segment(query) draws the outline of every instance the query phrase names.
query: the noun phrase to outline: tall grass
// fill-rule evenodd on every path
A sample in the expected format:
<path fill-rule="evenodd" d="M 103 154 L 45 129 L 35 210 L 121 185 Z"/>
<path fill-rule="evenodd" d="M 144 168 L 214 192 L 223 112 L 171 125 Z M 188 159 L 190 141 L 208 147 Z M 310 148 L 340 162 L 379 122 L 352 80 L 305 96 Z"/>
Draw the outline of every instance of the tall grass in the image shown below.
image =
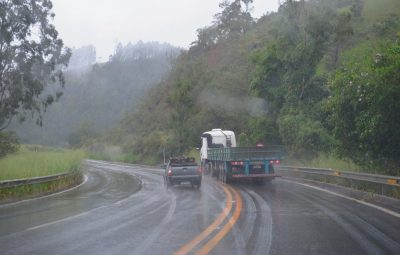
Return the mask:
<path fill-rule="evenodd" d="M 284 165 L 302 166 L 306 167 L 323 168 L 330 168 L 335 170 L 346 171 L 354 171 L 359 172 L 357 171 L 363 172 L 364 170 L 358 165 L 352 162 L 344 160 L 338 158 L 333 155 L 329 155 L 321 153 L 319 156 L 309 161 L 303 161 L 291 158 L 285 159 L 283 162 Z"/>
<path fill-rule="evenodd" d="M 81 162 L 85 157 L 84 151 L 78 150 L 51 149 L 40 147 L 22 146 L 19 152 L 9 155 L 4 158 L 0 159 L 0 180 L 10 180 L 14 179 L 27 178 L 57 174 L 77 170 Z"/>

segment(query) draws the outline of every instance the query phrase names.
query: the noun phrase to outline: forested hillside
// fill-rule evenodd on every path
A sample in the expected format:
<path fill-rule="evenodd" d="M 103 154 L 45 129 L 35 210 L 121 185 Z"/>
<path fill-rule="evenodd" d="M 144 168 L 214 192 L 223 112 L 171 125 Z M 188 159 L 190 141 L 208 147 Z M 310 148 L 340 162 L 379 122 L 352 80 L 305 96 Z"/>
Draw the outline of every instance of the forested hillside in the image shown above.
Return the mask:
<path fill-rule="evenodd" d="M 160 158 L 164 150 L 170 155 L 180 154 L 198 146 L 201 133 L 212 128 L 233 129 L 239 137 L 239 145 L 253 145 L 258 140 L 268 144 L 285 144 L 289 156 L 304 159 L 311 159 L 321 153 L 329 153 L 352 160 L 366 168 L 374 168 L 395 174 L 400 164 L 400 50 L 399 40 L 400 24 L 399 14 L 400 10 L 399 1 L 393 0 L 378 1 L 370 0 L 336 0 L 284 1 L 277 13 L 270 13 L 255 21 L 250 14 L 251 0 L 233 0 L 220 3 L 221 12 L 215 15 L 214 23 L 198 30 L 198 37 L 189 49 L 179 56 L 167 78 L 150 91 L 137 109 L 126 116 L 119 126 L 102 139 L 107 143 L 121 145 L 126 152 L 133 153 L 141 158 Z"/>
<path fill-rule="evenodd" d="M 163 76 L 170 71 L 172 63 L 181 50 L 168 44 L 154 42 L 144 43 L 139 41 L 137 44 L 117 45 L 115 52 L 106 63 L 92 64 L 96 59 L 96 54 L 93 45 L 74 50 L 71 58 L 69 71 L 65 75 L 66 82 L 62 97 L 47 110 L 43 117 L 42 126 L 38 125 L 27 115 L 24 122 L 20 123 L 16 120 L 8 129 L 16 131 L 21 142 L 63 146 L 81 146 L 86 139 L 94 137 L 117 124 L 123 117 L 125 113 L 132 110 L 146 91 L 160 82 Z"/>

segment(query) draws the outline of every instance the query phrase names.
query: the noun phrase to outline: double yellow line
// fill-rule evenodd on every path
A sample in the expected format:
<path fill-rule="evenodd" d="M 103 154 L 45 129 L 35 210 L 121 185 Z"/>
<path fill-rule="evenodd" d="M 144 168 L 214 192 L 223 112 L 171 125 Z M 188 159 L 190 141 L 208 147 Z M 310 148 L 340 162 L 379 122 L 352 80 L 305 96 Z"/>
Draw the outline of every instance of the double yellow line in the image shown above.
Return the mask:
<path fill-rule="evenodd" d="M 236 203 L 235 210 L 230 218 L 222 228 L 205 244 L 199 248 L 195 254 L 200 255 L 208 254 L 230 231 L 234 225 L 237 221 L 241 213 L 243 203 L 240 194 L 233 188 L 225 185 L 221 185 L 225 193 L 226 197 L 226 205 L 224 209 L 214 221 L 211 225 L 210 225 L 202 232 L 193 239 L 184 245 L 177 251 L 173 254 L 178 255 L 184 255 L 189 253 L 194 248 L 198 245 L 205 239 L 211 235 L 227 218 L 233 207 L 233 196 Z"/>

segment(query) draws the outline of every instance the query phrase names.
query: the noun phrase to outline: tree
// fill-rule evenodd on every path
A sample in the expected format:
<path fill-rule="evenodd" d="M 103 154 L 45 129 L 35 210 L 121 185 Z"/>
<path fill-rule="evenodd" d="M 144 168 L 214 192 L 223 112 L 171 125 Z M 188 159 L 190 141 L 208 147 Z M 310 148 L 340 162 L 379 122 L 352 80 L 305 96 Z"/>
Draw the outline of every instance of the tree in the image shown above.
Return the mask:
<path fill-rule="evenodd" d="M 348 157 L 364 165 L 381 168 L 388 172 L 392 169 L 392 174 L 398 174 L 398 170 L 394 170 L 400 165 L 400 105 L 399 101 L 400 95 L 400 44 L 398 39 L 393 42 L 385 43 L 379 46 L 373 46 L 366 44 L 353 50 L 345 56 L 344 64 L 336 73 L 330 85 L 332 95 L 328 101 L 327 108 L 330 113 L 330 122 L 335 138 L 339 140 L 341 145 L 338 149 L 342 156 Z"/>
<path fill-rule="evenodd" d="M 9 124 L 14 116 L 20 113 L 22 114 L 21 120 L 24 120 L 23 113 L 29 112 L 33 114 L 38 113 L 37 124 L 41 125 L 41 116 L 48 106 L 60 97 L 63 94 L 59 91 L 46 95 L 42 95 L 43 90 L 50 84 L 59 84 L 64 87 L 63 67 L 67 66 L 71 53 L 69 49 L 63 47 L 63 41 L 58 38 L 58 32 L 50 22 L 55 15 L 51 12 L 52 4 L 50 0 L 38 0 L 34 1 L 24 0 L 2 0 L 0 3 L 0 130 L 4 130 Z"/>
<path fill-rule="evenodd" d="M 249 30 L 254 21 L 249 11 L 249 6 L 254 0 L 235 0 L 231 2 L 227 0 L 225 0 L 219 4 L 219 7 L 223 9 L 222 12 L 215 15 L 215 20 L 214 22 L 218 30 L 220 38 L 230 38 L 239 36 Z M 242 7 L 242 3 L 244 4 L 245 8 Z"/>
<path fill-rule="evenodd" d="M 279 132 L 282 138 L 283 143 L 285 144 L 292 157 L 309 160 L 316 156 L 321 152 L 326 152 L 330 150 L 334 141 L 320 121 L 314 120 L 302 113 L 296 112 L 295 110 L 284 115 L 283 114 L 279 117 L 278 122 Z"/>
<path fill-rule="evenodd" d="M 12 153 L 18 151 L 19 145 L 18 140 L 14 132 L 0 132 L 0 158 L 4 157 L 5 156 L 10 153 Z"/>

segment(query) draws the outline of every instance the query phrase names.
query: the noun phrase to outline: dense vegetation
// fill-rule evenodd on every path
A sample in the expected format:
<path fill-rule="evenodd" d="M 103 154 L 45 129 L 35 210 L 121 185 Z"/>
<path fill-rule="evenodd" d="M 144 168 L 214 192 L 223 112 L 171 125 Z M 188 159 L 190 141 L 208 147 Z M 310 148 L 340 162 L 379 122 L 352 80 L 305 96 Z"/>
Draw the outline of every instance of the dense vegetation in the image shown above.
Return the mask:
<path fill-rule="evenodd" d="M 400 87 L 399 33 L 400 29 L 399 14 L 400 7 L 398 1 L 387 0 L 378 5 L 372 0 L 335 0 L 285 1 L 276 13 L 270 13 L 257 20 L 252 19 L 248 10 L 252 1 L 235 0 L 221 2 L 221 12 L 216 15 L 212 25 L 198 30 L 198 37 L 189 50 L 183 52 L 178 58 L 168 77 L 149 93 L 135 112 L 126 115 L 120 126 L 101 139 L 103 143 L 122 145 L 124 151 L 138 156 L 142 159 L 151 157 L 155 160 L 160 159 L 165 150 L 168 155 L 183 153 L 199 145 L 199 137 L 201 133 L 212 128 L 234 129 L 241 145 L 253 145 L 257 140 L 270 144 L 284 143 L 290 156 L 306 160 L 314 158 L 321 153 L 332 154 L 354 161 L 366 168 L 397 174 L 400 163 L 399 130 L 400 110 L 399 95 Z"/>

